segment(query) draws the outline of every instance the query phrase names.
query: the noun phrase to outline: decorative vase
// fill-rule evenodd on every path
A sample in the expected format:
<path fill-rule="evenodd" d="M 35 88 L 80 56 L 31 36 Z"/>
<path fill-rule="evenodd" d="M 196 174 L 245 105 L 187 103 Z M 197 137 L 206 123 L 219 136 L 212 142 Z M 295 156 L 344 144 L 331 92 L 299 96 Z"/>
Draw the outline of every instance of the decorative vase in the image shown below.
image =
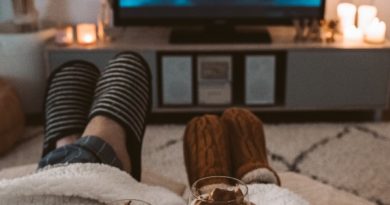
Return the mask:
<path fill-rule="evenodd" d="M 109 30 L 112 25 L 112 17 L 113 13 L 112 8 L 112 1 L 108 0 L 101 0 L 99 14 L 97 19 L 98 25 L 97 29 L 98 39 L 103 42 L 111 40 Z"/>

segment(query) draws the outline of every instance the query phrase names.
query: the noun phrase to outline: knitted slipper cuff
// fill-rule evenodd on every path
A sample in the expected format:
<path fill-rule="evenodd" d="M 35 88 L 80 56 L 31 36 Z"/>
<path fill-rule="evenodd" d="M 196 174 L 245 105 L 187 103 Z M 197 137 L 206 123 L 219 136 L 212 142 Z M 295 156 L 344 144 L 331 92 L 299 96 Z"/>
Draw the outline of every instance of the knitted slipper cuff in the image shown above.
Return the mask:
<path fill-rule="evenodd" d="M 262 165 L 258 163 L 248 163 L 248 164 L 241 167 L 240 168 L 236 174 L 236 177 L 240 179 L 244 182 L 248 184 L 256 183 L 269 184 L 275 184 L 280 186 L 282 184 L 278 175 L 273 169 L 266 165 Z"/>
<path fill-rule="evenodd" d="M 88 121 L 88 113 L 91 106 L 96 84 L 100 74 L 99 71 L 93 64 L 80 60 L 68 62 L 62 65 L 52 72 L 48 80 L 48 84 L 45 95 L 45 101 L 44 106 L 45 116 L 45 132 L 43 152 L 42 156 L 44 156 L 55 148 L 55 145 L 58 140 L 66 136 L 79 133 L 81 134 L 85 127 Z"/>
<path fill-rule="evenodd" d="M 141 57 L 130 52 L 120 54 L 114 59 L 110 61 L 104 72 L 99 80 L 95 93 L 95 99 L 89 117 L 91 119 L 96 116 L 103 115 L 119 123 L 126 131 L 127 138 L 126 139 L 127 147 L 132 167 L 131 174 L 135 179 L 140 180 L 141 174 L 141 150 L 147 115 L 150 109 L 151 91 L 151 78 L 149 69 Z"/>

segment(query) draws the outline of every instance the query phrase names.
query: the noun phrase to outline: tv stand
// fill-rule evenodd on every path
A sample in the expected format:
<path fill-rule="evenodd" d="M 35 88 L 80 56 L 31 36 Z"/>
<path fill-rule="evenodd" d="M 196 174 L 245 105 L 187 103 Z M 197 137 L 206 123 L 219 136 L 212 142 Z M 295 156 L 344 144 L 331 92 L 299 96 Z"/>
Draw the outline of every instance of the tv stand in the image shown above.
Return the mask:
<path fill-rule="evenodd" d="M 266 28 L 260 29 L 251 29 L 235 28 L 234 26 L 224 25 L 209 25 L 204 27 L 178 28 L 173 29 L 170 36 L 170 43 L 175 44 L 246 44 L 257 43 L 269 44 L 272 42 L 270 34 Z"/>
<path fill-rule="evenodd" d="M 172 44 L 168 42 L 172 29 L 155 27 L 141 27 L 126 30 L 121 37 L 112 42 L 103 42 L 88 46 L 81 46 L 76 44 L 66 47 L 62 47 L 50 42 L 46 47 L 46 63 L 50 72 L 67 61 L 78 59 L 89 61 L 102 69 L 106 66 L 108 61 L 120 52 L 130 50 L 140 53 L 148 63 L 152 72 L 152 85 L 153 89 L 152 113 L 158 115 L 171 114 L 175 116 L 204 113 L 219 113 L 232 106 L 241 106 L 246 107 L 256 112 L 281 112 L 291 114 L 302 112 L 308 113 L 321 111 L 326 114 L 330 111 L 343 112 L 343 115 L 336 115 L 345 119 L 350 111 L 375 111 L 375 119 L 380 119 L 381 110 L 388 109 L 390 88 L 390 41 L 384 44 L 346 43 L 339 40 L 334 43 L 294 43 L 294 27 L 268 27 L 273 40 L 271 44 Z M 227 78 L 223 71 L 226 65 L 231 65 L 231 103 L 209 105 L 211 100 L 223 101 L 228 94 L 217 95 L 212 83 L 207 84 L 207 76 Z M 206 76 L 201 78 L 198 69 L 200 65 L 215 67 L 215 69 L 209 69 Z M 245 96 L 256 96 L 252 94 L 260 94 L 266 101 L 253 101 Z M 275 66 L 275 72 L 266 72 L 270 64 Z M 217 59 L 219 63 L 206 63 L 212 58 Z M 208 95 L 204 95 L 203 91 L 210 91 Z M 275 85 L 268 88 L 262 85 Z M 254 75 L 245 73 L 250 70 Z M 270 63 L 270 59 L 275 59 L 274 63 Z M 163 119 L 172 119 L 175 117 L 166 117 Z M 268 77 L 274 73 L 275 77 Z M 256 89 L 246 89 L 252 87 Z M 256 70 L 260 68 L 265 70 Z"/>

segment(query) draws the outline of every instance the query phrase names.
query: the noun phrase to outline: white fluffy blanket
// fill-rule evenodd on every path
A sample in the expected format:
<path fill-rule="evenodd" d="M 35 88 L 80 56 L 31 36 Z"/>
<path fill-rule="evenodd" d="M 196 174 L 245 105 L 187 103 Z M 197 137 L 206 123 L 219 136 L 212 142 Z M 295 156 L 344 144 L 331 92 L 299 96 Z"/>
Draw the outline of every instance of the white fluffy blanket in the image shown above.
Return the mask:
<path fill-rule="evenodd" d="M 0 181 L 0 204 L 51 204 L 102 204 L 120 199 L 141 199 L 155 205 L 183 205 L 188 204 L 182 198 L 164 188 L 151 186 L 139 183 L 126 173 L 116 168 L 105 165 L 95 164 L 70 164 L 72 165 L 53 167 L 24 177 L 13 179 Z M 279 205 L 307 205 L 305 201 L 288 190 L 272 185 L 249 185 L 249 199 L 256 204 Z"/>
<path fill-rule="evenodd" d="M 110 166 L 98 164 L 73 164 L 66 166 L 53 167 L 28 176 L 10 180 L 4 180 L 0 181 L 0 204 L 94 204 L 105 203 L 121 199 L 142 199 L 153 204 L 172 205 L 181 205 L 185 204 L 184 200 L 175 194 L 161 187 L 154 187 L 139 183 L 126 173 L 116 168 Z"/>

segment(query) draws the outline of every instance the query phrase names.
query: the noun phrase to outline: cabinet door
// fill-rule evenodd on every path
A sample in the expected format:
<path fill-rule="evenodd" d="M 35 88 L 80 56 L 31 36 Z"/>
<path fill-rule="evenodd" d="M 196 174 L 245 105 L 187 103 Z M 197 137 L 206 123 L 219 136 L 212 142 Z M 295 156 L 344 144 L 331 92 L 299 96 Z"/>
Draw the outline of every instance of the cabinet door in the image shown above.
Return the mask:
<path fill-rule="evenodd" d="M 66 62 L 73 60 L 84 60 L 92 63 L 96 65 L 99 69 L 103 70 L 104 68 L 107 64 L 109 60 L 113 58 L 116 54 L 116 52 L 110 52 L 88 51 L 77 51 L 71 52 L 61 51 L 55 52 L 57 51 L 49 51 L 48 55 L 50 68 L 48 69 L 52 70 L 56 68 Z"/>
<path fill-rule="evenodd" d="M 352 109 L 356 108 L 363 109 L 371 109 L 386 108 L 388 96 L 390 61 L 390 50 L 316 50 L 312 51 L 291 51 L 288 53 L 286 87 L 286 108 L 309 109 Z"/>

